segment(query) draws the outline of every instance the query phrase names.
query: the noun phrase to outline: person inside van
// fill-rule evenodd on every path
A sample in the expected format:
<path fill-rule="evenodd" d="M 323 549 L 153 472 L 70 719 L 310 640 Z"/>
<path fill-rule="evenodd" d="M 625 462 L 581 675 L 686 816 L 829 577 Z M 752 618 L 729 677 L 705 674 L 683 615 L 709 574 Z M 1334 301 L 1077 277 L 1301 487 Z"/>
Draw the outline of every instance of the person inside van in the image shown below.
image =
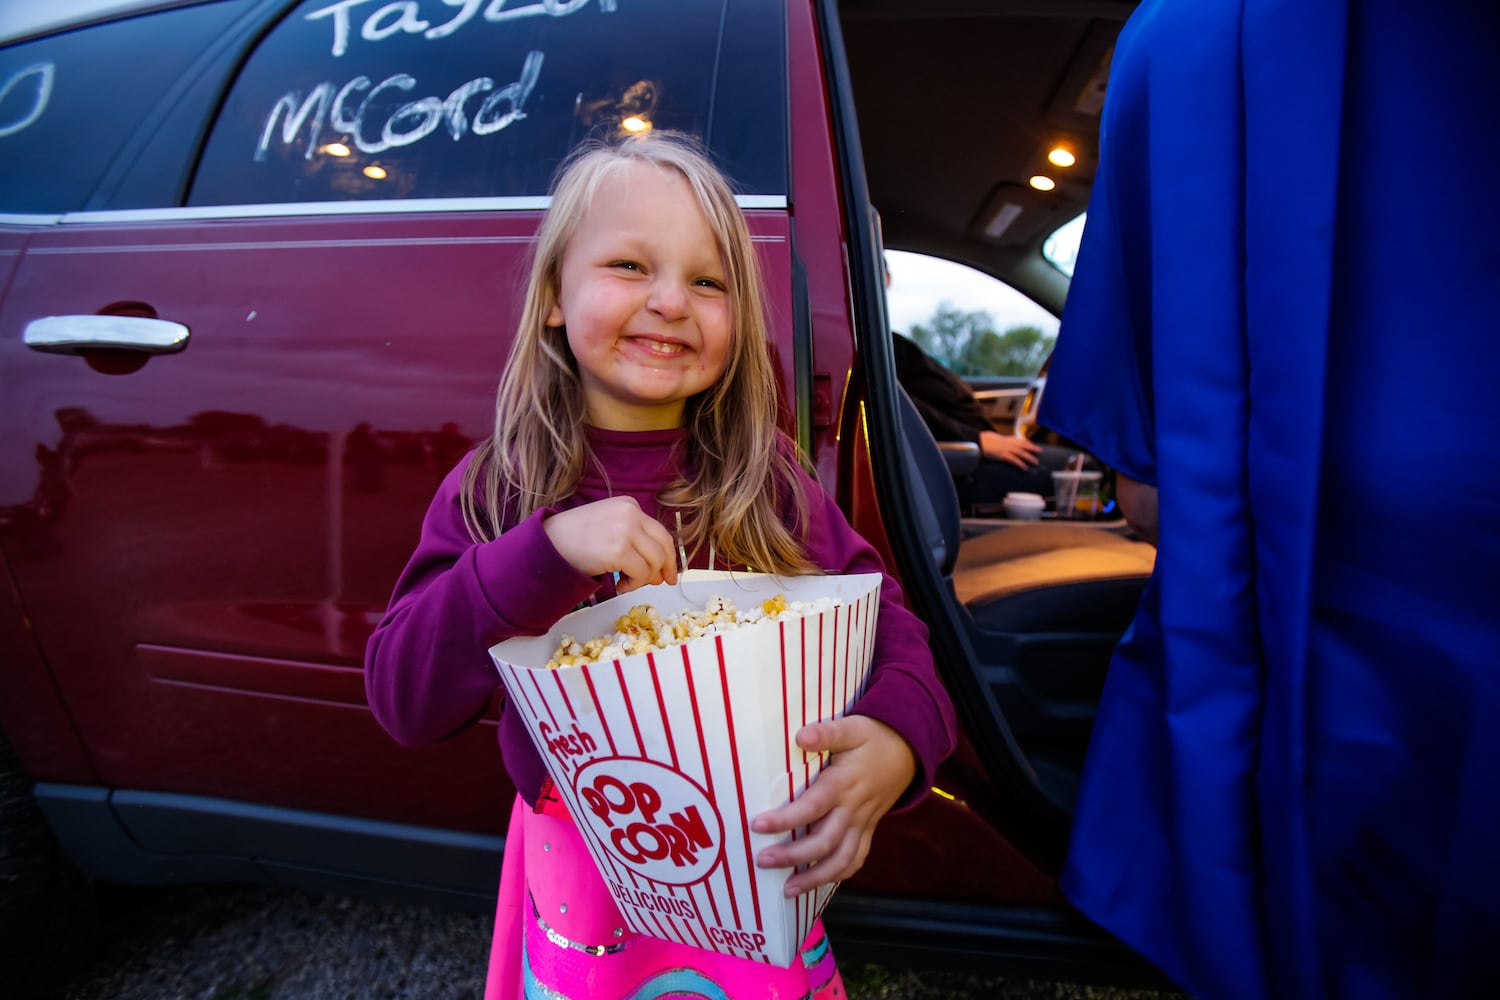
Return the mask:
<path fill-rule="evenodd" d="M 1039 444 L 1026 437 L 997 428 L 967 382 L 922 349 L 913 339 L 893 330 L 892 343 L 898 381 L 937 442 L 971 442 L 980 449 L 980 462 L 972 473 L 956 482 L 963 507 L 976 513 L 998 510 L 1009 492 L 1027 492 L 1050 498 L 1054 491 L 1051 473 L 1065 468 L 1077 451 L 1051 444 Z M 893 280 L 888 260 L 885 264 L 885 283 L 888 290 Z"/>

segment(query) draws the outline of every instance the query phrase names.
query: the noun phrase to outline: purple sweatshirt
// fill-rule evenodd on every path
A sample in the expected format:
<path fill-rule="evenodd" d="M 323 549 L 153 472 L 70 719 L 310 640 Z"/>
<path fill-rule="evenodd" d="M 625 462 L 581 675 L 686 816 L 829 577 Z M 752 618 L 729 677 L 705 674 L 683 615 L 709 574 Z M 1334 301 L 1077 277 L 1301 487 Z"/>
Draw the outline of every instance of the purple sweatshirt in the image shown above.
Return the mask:
<path fill-rule="evenodd" d="M 435 743 L 471 725 L 484 713 L 501 682 L 487 648 L 510 637 L 542 634 L 583 601 L 612 596 L 612 579 L 585 576 L 561 558 L 542 528 L 549 514 L 613 496 L 632 495 L 643 511 L 673 531 L 672 510 L 659 503 L 656 493 L 680 476 L 677 449 L 685 430 L 622 432 L 588 428 L 588 441 L 600 466 L 584 474 L 574 494 L 556 507 L 537 511 L 487 543 L 475 544 L 464 527 L 459 484 L 472 452 L 444 479 L 426 515 L 417 548 L 399 578 L 387 612 L 369 640 L 364 663 L 368 701 L 377 720 L 400 743 L 411 747 Z M 887 575 L 883 582 L 870 686 L 851 711 L 885 722 L 904 738 L 916 757 L 917 775 L 898 807 L 911 806 L 925 795 L 938 764 L 955 746 L 953 704 L 936 676 L 925 625 L 903 606 L 899 586 Z M 850 526 L 832 499 L 808 476 L 801 482 L 810 509 L 806 544 L 812 561 L 831 574 L 884 572 L 878 554 Z M 518 714 L 507 709 L 500 715 L 499 742 L 506 769 L 524 801 L 534 804 L 547 771 Z M 695 560 L 694 568 L 706 568 L 706 551 Z"/>

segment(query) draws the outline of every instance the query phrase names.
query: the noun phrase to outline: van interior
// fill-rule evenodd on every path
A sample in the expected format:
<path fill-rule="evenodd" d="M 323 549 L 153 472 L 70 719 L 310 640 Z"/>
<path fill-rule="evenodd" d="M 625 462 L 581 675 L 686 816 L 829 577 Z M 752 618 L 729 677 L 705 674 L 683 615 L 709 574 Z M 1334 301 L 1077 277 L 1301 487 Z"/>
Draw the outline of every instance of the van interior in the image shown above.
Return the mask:
<path fill-rule="evenodd" d="M 881 301 L 859 290 L 878 287 L 883 250 L 909 251 L 967 265 L 1004 283 L 1058 316 L 1068 292 L 1071 260 L 1048 260 L 1048 238 L 1085 212 L 1097 158 L 1099 119 L 1115 37 L 1135 5 L 1133 0 L 1002 0 L 988 3 L 942 0 L 916 5 L 889 0 L 843 0 L 836 13 L 854 107 L 845 109 L 845 154 L 857 143 L 848 201 L 872 210 L 849 213 L 856 301 Z M 1008 834 L 1048 866 L 1058 865 L 1110 652 L 1127 626 L 1152 569 L 1155 551 L 1110 510 L 1093 521 L 1017 521 L 995 516 L 964 516 L 954 481 L 963 471 L 934 439 L 895 381 L 888 352 L 867 349 L 867 392 L 890 423 L 872 422 L 872 457 L 883 510 L 897 512 L 890 540 L 913 601 L 928 620 L 960 710 L 1006 802 Z M 973 382 L 1000 427 L 1029 423 L 1045 381 L 1045 366 L 1035 377 Z M 888 342 L 891 324 L 884 314 L 872 309 L 859 319 Z M 1060 167 L 1048 155 L 1059 148 L 1069 154 Z"/>

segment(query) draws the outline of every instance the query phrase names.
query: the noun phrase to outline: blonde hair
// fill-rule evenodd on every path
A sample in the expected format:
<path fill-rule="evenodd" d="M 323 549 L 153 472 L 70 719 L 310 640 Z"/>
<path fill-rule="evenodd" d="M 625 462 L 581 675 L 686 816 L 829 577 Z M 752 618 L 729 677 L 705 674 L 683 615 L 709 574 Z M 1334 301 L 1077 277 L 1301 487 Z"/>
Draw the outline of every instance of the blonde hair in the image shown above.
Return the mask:
<path fill-rule="evenodd" d="M 728 183 L 695 140 L 675 133 L 653 132 L 643 136 L 587 142 L 564 161 L 554 185 L 551 205 L 541 225 L 521 319 L 498 391 L 494 434 L 480 445 L 463 476 L 462 501 L 465 522 L 473 540 L 483 542 L 540 508 L 560 502 L 574 491 L 591 456 L 584 430 L 585 399 L 564 328 L 547 326 L 545 321 L 558 299 L 563 254 L 604 180 L 637 163 L 674 171 L 686 180 L 718 244 L 730 306 L 732 344 L 725 373 L 714 385 L 689 399 L 685 407 L 687 479 L 662 488 L 660 501 L 687 511 L 681 541 L 691 553 L 709 544 L 727 564 L 786 575 L 819 572 L 784 517 L 781 501 L 791 501 L 805 537 L 808 501 L 800 489 L 795 450 L 783 446 L 776 422 L 778 395 L 770 358 L 759 268 L 747 224 Z"/>

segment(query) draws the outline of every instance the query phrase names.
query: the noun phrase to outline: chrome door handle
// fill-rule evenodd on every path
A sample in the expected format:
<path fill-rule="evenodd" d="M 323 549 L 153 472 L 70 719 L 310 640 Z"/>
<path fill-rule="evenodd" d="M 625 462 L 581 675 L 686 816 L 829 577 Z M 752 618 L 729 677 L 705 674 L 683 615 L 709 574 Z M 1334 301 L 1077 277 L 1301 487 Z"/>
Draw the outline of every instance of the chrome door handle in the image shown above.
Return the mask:
<path fill-rule="evenodd" d="M 70 315 L 45 317 L 28 322 L 24 330 L 23 339 L 27 347 L 42 352 L 66 354 L 78 354 L 93 349 L 109 349 L 133 351 L 154 355 L 175 353 L 184 350 L 190 335 L 187 327 L 176 322 L 144 317 L 116 315 Z"/>

